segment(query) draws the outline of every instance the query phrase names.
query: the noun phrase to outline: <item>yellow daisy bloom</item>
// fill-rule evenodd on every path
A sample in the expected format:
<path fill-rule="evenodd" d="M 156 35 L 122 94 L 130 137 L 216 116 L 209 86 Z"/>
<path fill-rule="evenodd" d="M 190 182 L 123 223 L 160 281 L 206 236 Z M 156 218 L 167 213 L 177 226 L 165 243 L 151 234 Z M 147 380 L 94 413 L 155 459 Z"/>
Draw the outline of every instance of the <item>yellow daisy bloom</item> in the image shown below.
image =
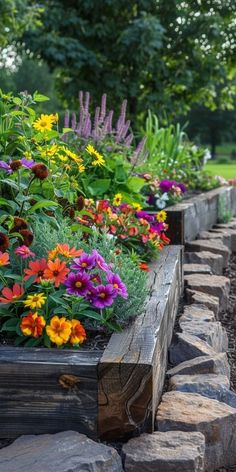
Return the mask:
<path fill-rule="evenodd" d="M 59 117 L 58 113 L 54 113 L 56 114 L 51 114 L 49 115 L 51 118 L 53 122 L 58 122 L 59 118 Z"/>
<path fill-rule="evenodd" d="M 24 158 L 28 160 L 29 160 L 33 157 L 32 156 L 31 152 L 27 151 L 25 151 L 24 154 Z"/>
<path fill-rule="evenodd" d="M 122 194 L 119 193 L 115 194 L 115 195 L 113 199 L 113 205 L 118 206 L 121 204 L 122 200 Z"/>
<path fill-rule="evenodd" d="M 57 156 L 59 160 L 62 160 L 60 161 L 64 162 L 68 161 L 68 157 L 64 155 L 60 154 L 57 155 Z"/>
<path fill-rule="evenodd" d="M 159 211 L 156 215 L 156 218 L 158 222 L 165 222 L 167 218 L 167 213 L 163 210 Z"/>
<path fill-rule="evenodd" d="M 86 149 L 86 150 L 90 155 L 94 155 L 96 151 L 94 147 L 90 144 L 88 144 L 85 149 Z"/>
<path fill-rule="evenodd" d="M 33 122 L 33 126 L 37 131 L 42 132 L 47 131 L 51 131 L 53 122 L 52 115 L 41 114 L 40 118 Z"/>
<path fill-rule="evenodd" d="M 79 172 L 82 173 L 85 171 L 85 167 L 82 163 L 80 166 L 79 164 Z"/>
<path fill-rule="evenodd" d="M 30 308 L 31 309 L 36 309 L 41 308 L 44 304 L 46 300 L 46 297 L 44 293 L 35 293 L 37 294 L 29 295 L 28 295 L 26 299 L 23 303 L 25 306 Z"/>
<path fill-rule="evenodd" d="M 105 162 L 104 158 L 100 155 L 99 157 L 95 157 L 97 158 L 90 163 L 94 166 L 100 166 L 105 164 Z"/>
<path fill-rule="evenodd" d="M 132 207 L 137 211 L 141 211 L 142 209 L 141 205 L 138 203 L 132 203 Z"/>

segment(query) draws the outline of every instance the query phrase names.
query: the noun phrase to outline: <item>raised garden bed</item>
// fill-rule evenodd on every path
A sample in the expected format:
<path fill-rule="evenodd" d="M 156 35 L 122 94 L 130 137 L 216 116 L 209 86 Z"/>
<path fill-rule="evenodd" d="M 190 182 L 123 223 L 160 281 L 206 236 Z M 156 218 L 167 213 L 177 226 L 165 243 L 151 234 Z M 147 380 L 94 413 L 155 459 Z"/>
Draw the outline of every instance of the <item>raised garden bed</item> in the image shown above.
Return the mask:
<path fill-rule="evenodd" d="M 170 246 L 163 250 L 157 263 L 153 264 L 149 279 L 149 292 L 144 313 L 140 316 L 122 333 L 112 335 L 105 351 L 64 350 L 37 348 L 28 348 L 0 347 L 0 437 L 9 438 L 24 434 L 32 434 L 53 433 L 65 430 L 76 430 L 93 438 L 116 439 L 138 432 L 153 430 L 155 413 L 163 387 L 167 360 L 167 350 L 170 343 L 183 282 L 182 271 L 182 248 L 177 246 Z"/>
<path fill-rule="evenodd" d="M 226 187 L 224 186 L 201 194 L 165 209 L 167 213 L 167 223 L 170 225 L 167 234 L 170 239 L 172 244 L 179 244 L 183 245 L 188 241 L 194 240 L 201 231 L 207 230 L 213 226 L 217 221 L 218 217 L 220 196 L 224 199 L 225 209 L 227 210 L 231 210 L 233 216 L 236 214 L 236 187 Z"/>

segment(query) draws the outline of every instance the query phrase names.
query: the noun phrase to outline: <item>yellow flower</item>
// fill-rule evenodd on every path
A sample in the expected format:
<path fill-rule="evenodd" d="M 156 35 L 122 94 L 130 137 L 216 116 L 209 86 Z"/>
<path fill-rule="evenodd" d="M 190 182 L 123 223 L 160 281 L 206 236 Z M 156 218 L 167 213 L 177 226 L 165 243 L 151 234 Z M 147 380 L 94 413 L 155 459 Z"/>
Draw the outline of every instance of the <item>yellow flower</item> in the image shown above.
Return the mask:
<path fill-rule="evenodd" d="M 132 203 L 132 207 L 137 211 L 141 211 L 142 209 L 141 205 L 138 203 Z"/>
<path fill-rule="evenodd" d="M 52 115 L 41 114 L 40 118 L 33 122 L 33 126 L 37 131 L 41 132 L 48 131 L 52 130 L 52 125 L 54 120 L 52 119 Z"/>
<path fill-rule="evenodd" d="M 85 171 L 85 167 L 82 163 L 80 166 L 79 164 L 79 172 L 82 173 Z"/>
<path fill-rule="evenodd" d="M 58 122 L 59 118 L 59 117 L 58 113 L 54 113 L 56 114 L 51 114 L 49 115 L 51 118 L 53 123 L 54 122 Z"/>
<path fill-rule="evenodd" d="M 163 210 L 161 211 L 160 211 L 156 214 L 156 218 L 158 222 L 162 222 L 166 221 L 167 217 L 167 213 Z"/>
<path fill-rule="evenodd" d="M 78 320 L 74 319 L 72 319 L 71 322 L 71 331 L 70 342 L 72 345 L 76 345 L 84 342 L 86 338 L 86 332 L 82 324 Z"/>
<path fill-rule="evenodd" d="M 44 304 L 46 300 L 46 297 L 44 293 L 36 293 L 38 294 L 28 295 L 26 299 L 23 303 L 25 306 L 30 308 L 31 309 L 36 309 L 41 308 Z"/>
<path fill-rule="evenodd" d="M 24 158 L 28 160 L 31 160 L 32 156 L 31 152 L 27 151 L 25 151 L 24 154 Z"/>
<path fill-rule="evenodd" d="M 86 151 L 91 155 L 95 155 L 96 151 L 94 147 L 90 144 L 89 143 L 86 147 Z"/>
<path fill-rule="evenodd" d="M 71 334 L 72 326 L 71 322 L 64 317 L 59 318 L 58 316 L 54 316 L 50 321 L 50 325 L 46 326 L 46 330 L 47 334 L 52 342 L 56 344 L 58 346 L 62 346 L 62 345 L 67 343 L 69 340 Z"/>
<path fill-rule="evenodd" d="M 118 193 L 116 194 L 115 195 L 113 201 L 113 205 L 118 206 L 121 204 L 122 200 L 122 194 Z"/>
<path fill-rule="evenodd" d="M 99 157 L 95 157 L 97 158 L 90 163 L 94 166 L 100 166 L 105 164 L 105 161 L 103 157 L 101 156 Z"/>

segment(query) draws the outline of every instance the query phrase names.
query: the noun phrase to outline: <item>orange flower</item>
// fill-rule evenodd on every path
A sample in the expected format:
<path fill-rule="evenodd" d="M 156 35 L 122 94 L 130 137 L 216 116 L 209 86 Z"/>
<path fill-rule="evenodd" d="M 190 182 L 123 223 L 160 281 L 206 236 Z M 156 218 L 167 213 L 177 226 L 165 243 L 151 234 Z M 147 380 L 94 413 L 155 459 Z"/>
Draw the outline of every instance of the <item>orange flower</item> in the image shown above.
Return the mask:
<path fill-rule="evenodd" d="M 49 325 L 46 328 L 47 335 L 49 336 L 50 340 L 58 346 L 60 346 L 68 342 L 71 334 L 72 326 L 71 322 L 64 317 L 59 318 L 58 316 L 54 316 L 51 320 Z"/>
<path fill-rule="evenodd" d="M 137 236 L 138 234 L 138 229 L 135 227 L 131 227 L 129 230 L 129 235 L 132 236 Z"/>
<path fill-rule="evenodd" d="M 69 272 L 69 270 L 66 266 L 66 263 L 59 260 L 61 259 L 57 258 L 53 261 L 49 260 L 47 264 L 47 268 L 44 271 L 44 278 L 51 280 L 54 280 L 55 286 L 59 288 L 59 285 L 65 281 L 66 277 L 66 276 Z"/>
<path fill-rule="evenodd" d="M 65 257 L 69 258 L 73 258 L 79 256 L 83 253 L 83 250 L 82 249 L 78 250 L 74 247 L 70 248 L 68 244 L 60 244 L 58 243 L 54 249 L 48 253 L 48 257 L 51 261 L 53 259 L 59 254 Z"/>
<path fill-rule="evenodd" d="M 8 265 L 10 263 L 9 260 L 9 255 L 8 253 L 4 253 L 0 251 L 0 267 Z"/>
<path fill-rule="evenodd" d="M 24 271 L 26 275 L 25 274 L 24 280 L 28 280 L 31 276 L 35 276 L 35 278 L 34 282 L 39 283 L 42 278 L 43 280 L 44 276 L 44 271 L 47 267 L 47 262 L 45 258 L 34 261 L 30 261 L 29 264 L 29 268 L 26 268 Z"/>
<path fill-rule="evenodd" d="M 24 294 L 24 290 L 22 286 L 21 286 L 17 283 L 15 283 L 11 289 L 7 287 L 3 288 L 2 291 L 2 295 L 5 297 L 0 297 L 0 303 L 9 304 L 7 303 L 12 303 L 18 299 Z"/>
<path fill-rule="evenodd" d="M 140 264 L 139 262 L 139 266 L 140 270 L 147 271 L 145 272 L 150 272 L 150 270 L 149 266 L 145 263 L 141 262 Z"/>
<path fill-rule="evenodd" d="M 44 318 L 43 316 L 39 316 L 37 312 L 33 313 L 29 311 L 28 315 L 23 317 L 20 324 L 20 328 L 22 332 L 25 336 L 32 336 L 36 338 L 42 335 L 43 329 L 46 323 Z"/>
<path fill-rule="evenodd" d="M 80 321 L 76 320 L 77 319 L 72 319 L 71 322 L 71 333 L 70 340 L 69 340 L 72 345 L 76 345 L 82 343 L 86 340 L 86 332 Z"/>

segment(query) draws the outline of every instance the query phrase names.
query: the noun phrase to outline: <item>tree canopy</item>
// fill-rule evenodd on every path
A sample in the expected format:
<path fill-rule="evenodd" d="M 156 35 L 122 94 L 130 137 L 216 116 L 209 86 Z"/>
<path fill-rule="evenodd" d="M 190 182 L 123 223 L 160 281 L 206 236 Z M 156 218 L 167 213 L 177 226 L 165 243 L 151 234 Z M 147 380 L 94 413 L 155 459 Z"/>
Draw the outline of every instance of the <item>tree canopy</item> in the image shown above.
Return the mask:
<path fill-rule="evenodd" d="M 24 40 L 27 46 L 46 61 L 51 69 L 57 71 L 57 87 L 67 104 L 72 104 L 80 89 L 89 90 L 97 100 L 106 91 L 112 98 L 114 107 L 124 97 L 128 98 L 131 112 L 142 113 L 149 107 L 159 113 L 164 111 L 172 114 L 187 112 L 194 103 L 200 103 L 212 109 L 232 107 L 236 91 L 235 77 L 236 63 L 236 4 L 230 0 L 197 0 L 193 2 L 186 2 L 178 0 L 142 0 L 133 3 L 126 0 L 105 0 L 101 2 L 94 0 L 46 0 L 41 2 L 44 8 L 41 28 L 26 33 Z"/>
<path fill-rule="evenodd" d="M 39 27 L 41 25 L 40 18 L 40 14 L 44 11 L 39 5 L 38 1 L 22 0 L 0 0 L 0 47 L 6 46 L 10 44 L 14 41 L 20 39 L 24 32 L 29 28 Z"/>

